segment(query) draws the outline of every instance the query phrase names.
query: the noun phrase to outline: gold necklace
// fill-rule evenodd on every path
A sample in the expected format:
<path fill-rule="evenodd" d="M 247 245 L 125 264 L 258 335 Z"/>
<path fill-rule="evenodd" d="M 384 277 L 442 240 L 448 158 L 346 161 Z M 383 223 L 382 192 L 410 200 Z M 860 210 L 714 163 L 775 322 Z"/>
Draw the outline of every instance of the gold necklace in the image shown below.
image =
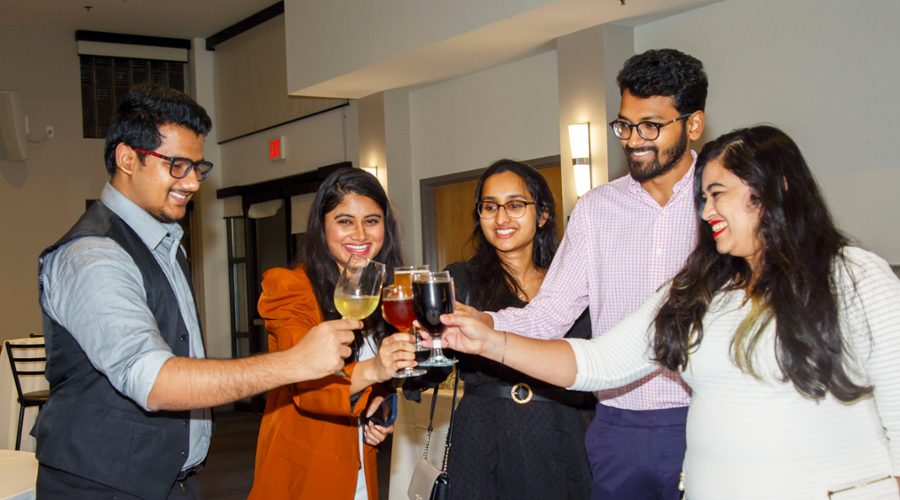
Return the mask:
<path fill-rule="evenodd" d="M 520 300 L 527 302 L 527 296 L 525 292 L 529 289 L 530 284 L 524 284 L 524 278 L 520 284 L 518 292 L 517 290 L 517 295 Z M 535 270 L 535 274 L 540 274 L 539 271 Z"/>
<path fill-rule="evenodd" d="M 517 292 L 517 296 L 518 296 L 520 300 L 525 301 L 527 296 L 524 292 L 528 289 L 529 285 L 519 286 L 519 291 Z"/>

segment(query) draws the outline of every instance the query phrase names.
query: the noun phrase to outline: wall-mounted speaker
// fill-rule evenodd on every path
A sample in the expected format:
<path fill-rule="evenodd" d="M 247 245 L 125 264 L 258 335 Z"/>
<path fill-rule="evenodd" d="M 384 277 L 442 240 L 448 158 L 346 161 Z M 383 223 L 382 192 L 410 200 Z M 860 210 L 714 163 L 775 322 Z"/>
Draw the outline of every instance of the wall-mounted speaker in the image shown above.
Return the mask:
<path fill-rule="evenodd" d="M 8 161 L 23 161 L 29 159 L 29 152 L 27 148 L 27 139 L 25 127 L 25 118 L 21 111 L 18 91 L 0 91 L 0 152 Z"/>

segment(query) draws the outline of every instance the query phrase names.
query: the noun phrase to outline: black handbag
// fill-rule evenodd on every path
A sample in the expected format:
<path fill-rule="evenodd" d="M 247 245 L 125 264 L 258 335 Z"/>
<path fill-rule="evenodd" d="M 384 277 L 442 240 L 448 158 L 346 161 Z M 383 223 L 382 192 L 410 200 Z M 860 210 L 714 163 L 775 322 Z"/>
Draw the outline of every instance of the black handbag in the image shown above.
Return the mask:
<path fill-rule="evenodd" d="M 442 466 L 440 470 L 435 467 L 427 460 L 429 446 L 433 429 L 433 421 L 439 386 L 435 387 L 431 405 L 431 412 L 427 438 L 424 453 L 414 471 L 408 491 L 408 499 L 413 500 L 450 500 L 451 484 L 447 469 L 450 450 L 459 378 L 458 373 L 454 384 L 453 399 Z"/>

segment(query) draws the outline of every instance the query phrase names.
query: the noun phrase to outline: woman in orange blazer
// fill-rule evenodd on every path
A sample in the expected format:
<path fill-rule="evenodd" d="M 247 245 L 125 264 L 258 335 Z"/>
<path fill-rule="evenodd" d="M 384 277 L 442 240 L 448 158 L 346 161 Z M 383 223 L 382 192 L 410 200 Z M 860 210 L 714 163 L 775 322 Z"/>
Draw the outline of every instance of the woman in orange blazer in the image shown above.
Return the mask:
<path fill-rule="evenodd" d="M 388 337 L 384 320 L 378 313 L 365 320 L 366 330 L 356 332 L 352 355 L 344 369 L 350 379 L 331 374 L 323 379 L 284 386 L 270 391 L 259 435 L 254 482 L 249 500 L 309 499 L 377 500 L 376 447 L 393 429 L 368 424 L 363 431 L 360 421 L 374 413 L 387 391 L 381 383 L 390 379 L 397 370 L 415 365 L 415 349 L 412 336 L 398 333 Z M 313 327 L 326 320 L 341 317 L 334 307 L 333 291 L 344 264 L 353 253 L 385 263 L 389 276 L 402 261 L 395 221 L 387 196 L 375 177 L 362 170 L 348 169 L 335 172 L 320 186 L 310 214 L 307 237 L 300 255 L 302 264 L 292 269 L 271 269 L 265 273 L 259 305 L 260 315 L 266 319 L 270 351 L 283 350 L 295 345 Z"/>

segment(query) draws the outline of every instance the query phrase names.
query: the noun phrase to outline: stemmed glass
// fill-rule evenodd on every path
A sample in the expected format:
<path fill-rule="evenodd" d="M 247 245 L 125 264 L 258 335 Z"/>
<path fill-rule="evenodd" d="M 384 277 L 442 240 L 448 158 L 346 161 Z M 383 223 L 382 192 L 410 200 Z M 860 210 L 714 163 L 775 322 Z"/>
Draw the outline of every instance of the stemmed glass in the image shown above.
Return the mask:
<path fill-rule="evenodd" d="M 418 366 L 439 367 L 450 366 L 458 361 L 444 357 L 440 345 L 440 336 L 447 327 L 440 320 L 440 315 L 452 313 L 455 308 L 455 301 L 453 281 L 448 271 L 431 273 L 416 273 L 412 275 L 413 300 L 415 316 L 422 328 L 428 331 L 433 340 L 433 344 L 431 356 Z"/>
<path fill-rule="evenodd" d="M 397 286 L 399 285 L 393 285 L 383 288 L 383 308 L 385 319 L 397 328 L 402 333 L 407 333 L 412 326 L 415 318 L 413 308 L 413 300 L 412 287 L 409 285 Z M 408 367 L 403 370 L 398 372 L 393 375 L 394 378 L 406 378 L 425 374 L 427 370 L 417 369 Z"/>
<path fill-rule="evenodd" d="M 427 273 L 430 272 L 430 268 L 428 264 L 423 265 L 407 266 L 398 267 L 394 268 L 394 285 L 407 286 L 411 286 L 413 274 L 423 272 Z M 417 352 L 430 352 L 430 349 L 422 346 L 414 325 L 409 329 L 416 338 L 416 344 Z"/>
<path fill-rule="evenodd" d="M 381 296 L 381 291 L 385 269 L 385 265 L 375 261 L 353 254 L 345 265 L 334 291 L 334 300 L 336 309 L 344 319 L 362 320 L 372 314 L 378 306 Z M 342 369 L 335 372 L 335 374 L 349 378 L 347 373 Z"/>

